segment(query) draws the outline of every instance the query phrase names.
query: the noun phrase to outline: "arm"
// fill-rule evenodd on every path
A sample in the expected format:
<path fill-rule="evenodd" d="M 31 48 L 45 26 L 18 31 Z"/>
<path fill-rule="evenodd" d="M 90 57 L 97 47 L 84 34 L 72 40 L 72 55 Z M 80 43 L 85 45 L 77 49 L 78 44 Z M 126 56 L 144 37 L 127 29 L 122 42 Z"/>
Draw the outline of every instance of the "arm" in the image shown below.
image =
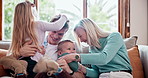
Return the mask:
<path fill-rule="evenodd" d="M 74 72 L 74 75 L 73 73 L 72 78 L 85 78 L 85 75 L 81 72 Z"/>
<path fill-rule="evenodd" d="M 74 61 L 81 61 L 82 64 L 89 64 L 96 65 L 94 64 L 98 65 L 102 65 L 106 64 L 111 61 L 116 54 L 119 50 L 124 44 L 123 40 L 120 34 L 118 33 L 114 33 L 110 35 L 107 39 L 106 45 L 105 43 L 104 45 L 105 45 L 102 51 L 98 50 L 100 49 L 92 50 L 92 53 L 86 54 L 78 54 L 74 53 L 60 57 L 59 59 L 65 59 L 67 63 Z M 75 56 L 78 55 L 79 57 L 80 58 L 76 60 Z"/>
<path fill-rule="evenodd" d="M 59 59 L 61 60 L 57 60 L 57 62 L 61 68 L 70 74 L 72 71 L 65 60 L 63 59 Z"/>
<path fill-rule="evenodd" d="M 85 78 L 84 74 L 82 73 L 84 72 L 79 71 L 75 72 L 70 69 L 67 63 L 64 59 L 59 59 L 61 60 L 57 60 L 57 61 L 62 69 L 63 69 L 62 73 L 59 74 L 66 74 L 64 75 L 68 78 Z M 65 77 L 64 76 L 64 78 L 65 78 Z"/>
<path fill-rule="evenodd" d="M 94 52 L 90 54 L 80 54 L 81 58 L 81 63 L 84 64 L 93 64 L 94 65 L 95 64 L 100 65 L 104 65 L 111 61 L 117 53 L 122 46 L 124 46 L 124 43 L 122 38 L 120 34 L 118 33 L 114 33 L 110 35 L 107 37 L 107 42 L 104 47 L 102 51 L 98 50 L 99 49 L 93 50 Z"/>
<path fill-rule="evenodd" d="M 84 73 L 87 77 L 94 78 L 98 78 L 98 76 L 99 72 L 97 70 L 99 69 L 94 65 L 92 65 L 92 68 L 88 68 L 84 66 L 81 64 L 79 64 L 79 71 L 83 72 L 83 75 Z"/>
<path fill-rule="evenodd" d="M 43 21 L 38 22 L 41 24 L 36 26 L 40 27 L 38 28 L 41 29 L 41 31 L 57 31 L 61 29 L 62 29 L 62 28 L 67 21 L 67 17 L 65 15 L 61 15 L 60 19 L 54 22 L 49 22 L 51 23 Z"/>

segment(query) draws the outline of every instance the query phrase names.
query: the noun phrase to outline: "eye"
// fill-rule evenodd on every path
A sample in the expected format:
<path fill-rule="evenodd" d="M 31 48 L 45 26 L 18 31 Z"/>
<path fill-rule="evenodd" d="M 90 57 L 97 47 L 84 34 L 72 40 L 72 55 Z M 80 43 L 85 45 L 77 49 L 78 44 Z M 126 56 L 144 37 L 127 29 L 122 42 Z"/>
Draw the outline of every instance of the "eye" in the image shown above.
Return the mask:
<path fill-rule="evenodd" d="M 79 35 L 78 37 L 81 38 L 83 36 Z"/>
<path fill-rule="evenodd" d="M 63 36 L 64 34 L 65 33 L 60 33 L 57 35 Z"/>
<path fill-rule="evenodd" d="M 72 49 L 75 50 L 75 48 Z"/>
<path fill-rule="evenodd" d="M 56 33 L 56 31 L 53 31 L 53 33 Z"/>
<path fill-rule="evenodd" d="M 71 50 L 69 47 L 68 50 Z"/>

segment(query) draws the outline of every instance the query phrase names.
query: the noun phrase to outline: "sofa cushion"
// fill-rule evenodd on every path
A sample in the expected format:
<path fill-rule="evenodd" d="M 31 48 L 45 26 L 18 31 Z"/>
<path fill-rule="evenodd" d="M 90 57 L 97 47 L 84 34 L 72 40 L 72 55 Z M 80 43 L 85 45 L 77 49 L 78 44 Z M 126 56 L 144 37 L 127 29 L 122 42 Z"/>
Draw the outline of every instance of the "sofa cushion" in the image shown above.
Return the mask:
<path fill-rule="evenodd" d="M 145 78 L 148 78 L 148 46 L 146 45 L 138 45 L 138 48 L 140 52 L 140 57 L 143 65 L 144 75 L 145 73 Z"/>
<path fill-rule="evenodd" d="M 142 63 L 140 59 L 140 54 L 139 53 L 138 46 L 134 46 L 136 47 L 132 47 L 131 49 L 128 49 L 128 54 L 131 64 L 133 71 L 132 72 L 133 78 L 144 78 L 144 75 Z"/>
<path fill-rule="evenodd" d="M 136 46 L 137 41 L 138 37 L 139 36 L 132 36 L 129 38 L 124 39 L 125 44 L 128 50 L 129 49 L 133 47 Z"/>

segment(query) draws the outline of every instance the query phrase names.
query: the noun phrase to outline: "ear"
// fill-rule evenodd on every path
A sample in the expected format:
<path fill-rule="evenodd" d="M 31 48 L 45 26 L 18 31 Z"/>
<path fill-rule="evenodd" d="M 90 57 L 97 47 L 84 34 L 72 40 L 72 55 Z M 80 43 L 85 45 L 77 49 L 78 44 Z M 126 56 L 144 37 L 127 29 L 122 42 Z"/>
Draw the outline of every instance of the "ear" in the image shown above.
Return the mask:
<path fill-rule="evenodd" d="M 57 54 L 60 55 L 62 54 L 61 50 L 59 50 L 55 52 L 59 53 Z"/>

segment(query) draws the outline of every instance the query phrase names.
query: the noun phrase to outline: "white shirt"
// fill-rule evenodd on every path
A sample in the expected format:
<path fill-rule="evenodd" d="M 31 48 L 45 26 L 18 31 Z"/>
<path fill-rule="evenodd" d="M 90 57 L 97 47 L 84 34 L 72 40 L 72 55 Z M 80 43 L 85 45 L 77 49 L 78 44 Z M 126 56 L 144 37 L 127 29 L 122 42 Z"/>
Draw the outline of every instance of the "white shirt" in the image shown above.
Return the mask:
<path fill-rule="evenodd" d="M 35 25 L 34 23 L 36 35 L 40 46 L 42 46 L 43 42 L 44 42 L 45 34 L 46 31 L 57 31 L 61 29 L 64 25 L 67 20 L 67 17 L 64 15 L 62 15 L 60 19 L 55 22 L 49 23 L 50 22 L 39 21 L 35 21 Z M 30 58 L 33 60 L 37 62 L 44 56 L 40 53 L 38 52 L 36 52 L 36 54 L 32 57 Z"/>
<path fill-rule="evenodd" d="M 47 47 L 46 48 L 45 56 L 54 60 L 57 60 L 58 56 L 57 51 L 56 53 L 57 49 L 57 45 L 52 45 L 48 43 Z"/>

